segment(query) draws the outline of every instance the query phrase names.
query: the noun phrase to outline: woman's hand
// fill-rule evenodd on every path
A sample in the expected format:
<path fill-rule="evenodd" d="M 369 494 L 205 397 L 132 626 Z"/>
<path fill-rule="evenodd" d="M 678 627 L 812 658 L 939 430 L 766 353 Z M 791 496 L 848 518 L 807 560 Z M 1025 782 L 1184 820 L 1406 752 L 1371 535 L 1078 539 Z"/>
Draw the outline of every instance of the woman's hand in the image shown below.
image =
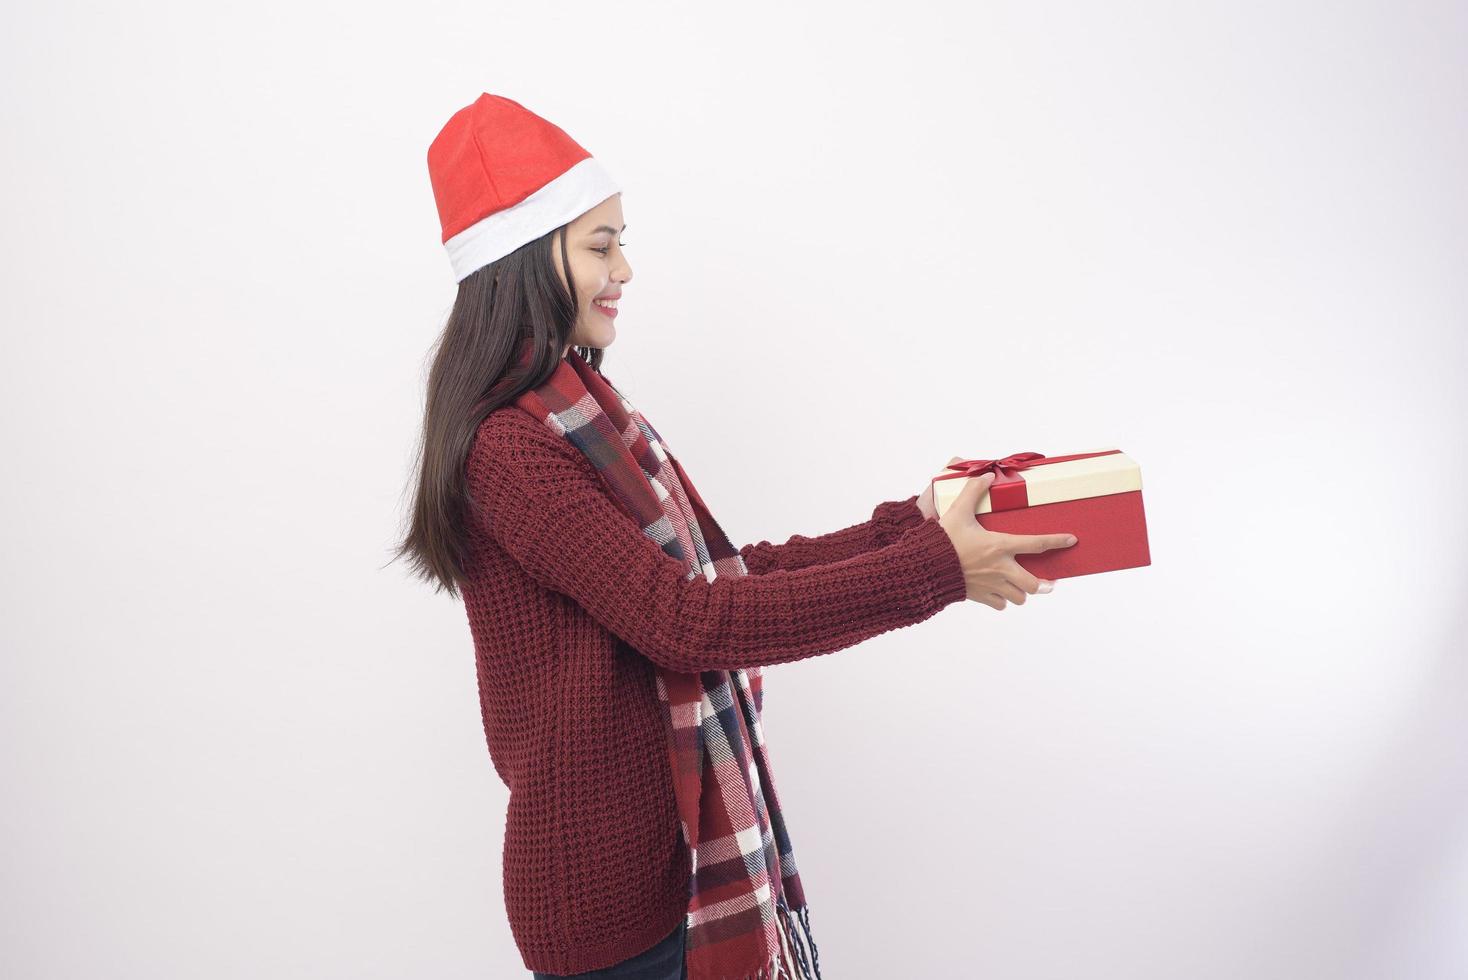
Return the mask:
<path fill-rule="evenodd" d="M 1033 554 L 1075 544 L 1074 536 L 1066 534 L 1021 535 L 988 531 L 977 521 L 975 512 L 980 499 L 994 479 L 992 472 L 979 477 L 965 479 L 965 485 L 953 503 L 939 520 L 957 551 L 966 581 L 968 599 L 980 602 L 1002 611 L 1008 602 L 1023 604 L 1028 594 L 1047 593 L 1053 589 L 1053 582 L 1040 580 L 1017 563 L 1013 555 L 1020 553 Z"/>
<path fill-rule="evenodd" d="M 933 500 L 933 484 L 931 479 L 917 500 L 917 505 L 925 519 L 933 519 L 936 515 L 935 506 Z M 959 461 L 964 457 L 954 456 L 949 460 L 947 466 Z"/>

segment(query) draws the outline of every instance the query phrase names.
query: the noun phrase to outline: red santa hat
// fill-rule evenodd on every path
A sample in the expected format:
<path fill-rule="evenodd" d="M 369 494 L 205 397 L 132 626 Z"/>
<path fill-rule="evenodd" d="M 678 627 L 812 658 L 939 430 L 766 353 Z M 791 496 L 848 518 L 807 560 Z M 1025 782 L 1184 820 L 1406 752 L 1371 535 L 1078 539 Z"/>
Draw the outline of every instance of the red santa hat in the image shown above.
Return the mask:
<path fill-rule="evenodd" d="M 617 182 L 597 160 L 559 128 L 511 99 L 484 93 L 470 105 L 455 112 L 431 143 L 426 157 L 442 229 L 442 237 L 456 281 L 581 215 L 621 190 Z"/>

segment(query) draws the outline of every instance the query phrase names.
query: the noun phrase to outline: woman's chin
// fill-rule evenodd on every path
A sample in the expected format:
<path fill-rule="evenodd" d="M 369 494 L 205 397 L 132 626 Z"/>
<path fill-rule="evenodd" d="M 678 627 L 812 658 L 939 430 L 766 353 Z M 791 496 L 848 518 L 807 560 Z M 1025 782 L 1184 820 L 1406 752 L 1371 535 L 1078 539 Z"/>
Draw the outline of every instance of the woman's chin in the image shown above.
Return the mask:
<path fill-rule="evenodd" d="M 577 322 L 573 335 L 578 338 L 574 343 L 579 346 L 597 349 L 609 346 L 615 338 L 616 334 L 615 326 L 608 317 L 597 313 L 590 313 Z"/>

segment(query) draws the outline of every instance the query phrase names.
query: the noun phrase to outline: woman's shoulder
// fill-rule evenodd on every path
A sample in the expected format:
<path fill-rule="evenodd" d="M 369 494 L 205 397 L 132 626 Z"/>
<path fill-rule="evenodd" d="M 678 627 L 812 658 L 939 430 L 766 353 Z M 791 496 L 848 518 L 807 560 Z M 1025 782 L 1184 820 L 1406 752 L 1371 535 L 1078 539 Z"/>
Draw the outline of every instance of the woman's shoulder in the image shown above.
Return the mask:
<path fill-rule="evenodd" d="M 518 405 L 511 403 L 494 409 L 478 425 L 469 456 L 470 467 L 478 470 L 519 463 L 533 459 L 551 457 L 574 463 L 594 474 L 595 466 L 564 436 L 559 434 L 545 421 L 537 418 Z"/>
<path fill-rule="evenodd" d="M 466 490 L 478 519 L 488 527 L 532 527 L 550 511 L 583 508 L 605 491 L 595 464 L 549 424 L 512 404 L 495 409 L 479 423 L 465 466 Z"/>
<path fill-rule="evenodd" d="M 528 430 L 530 422 L 544 427 L 545 423 L 538 420 L 518 404 L 512 402 L 496 407 L 479 423 L 478 431 L 481 436 L 491 436 L 510 433 L 523 427 Z"/>
<path fill-rule="evenodd" d="M 545 421 L 538 419 L 517 404 L 512 403 L 495 408 L 479 423 L 475 436 L 475 448 L 487 450 L 508 445 L 535 444 L 551 446 L 566 440 L 556 434 Z"/>

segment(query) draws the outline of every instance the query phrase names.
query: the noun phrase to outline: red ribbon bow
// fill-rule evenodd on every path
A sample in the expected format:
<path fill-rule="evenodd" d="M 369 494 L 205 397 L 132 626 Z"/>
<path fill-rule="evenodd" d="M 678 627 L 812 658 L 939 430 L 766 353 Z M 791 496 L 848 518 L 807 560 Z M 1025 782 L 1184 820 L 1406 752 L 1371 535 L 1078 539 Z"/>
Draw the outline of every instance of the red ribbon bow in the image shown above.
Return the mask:
<path fill-rule="evenodd" d="M 1021 452 L 997 459 L 967 459 L 948 464 L 945 469 L 950 471 L 934 477 L 932 482 L 945 479 L 978 477 L 987 472 L 994 472 L 995 478 L 988 490 L 992 511 L 1024 508 L 1029 506 L 1026 484 L 1019 472 L 1035 466 L 1118 453 L 1120 449 L 1077 454 L 1050 458 L 1035 452 Z"/>

